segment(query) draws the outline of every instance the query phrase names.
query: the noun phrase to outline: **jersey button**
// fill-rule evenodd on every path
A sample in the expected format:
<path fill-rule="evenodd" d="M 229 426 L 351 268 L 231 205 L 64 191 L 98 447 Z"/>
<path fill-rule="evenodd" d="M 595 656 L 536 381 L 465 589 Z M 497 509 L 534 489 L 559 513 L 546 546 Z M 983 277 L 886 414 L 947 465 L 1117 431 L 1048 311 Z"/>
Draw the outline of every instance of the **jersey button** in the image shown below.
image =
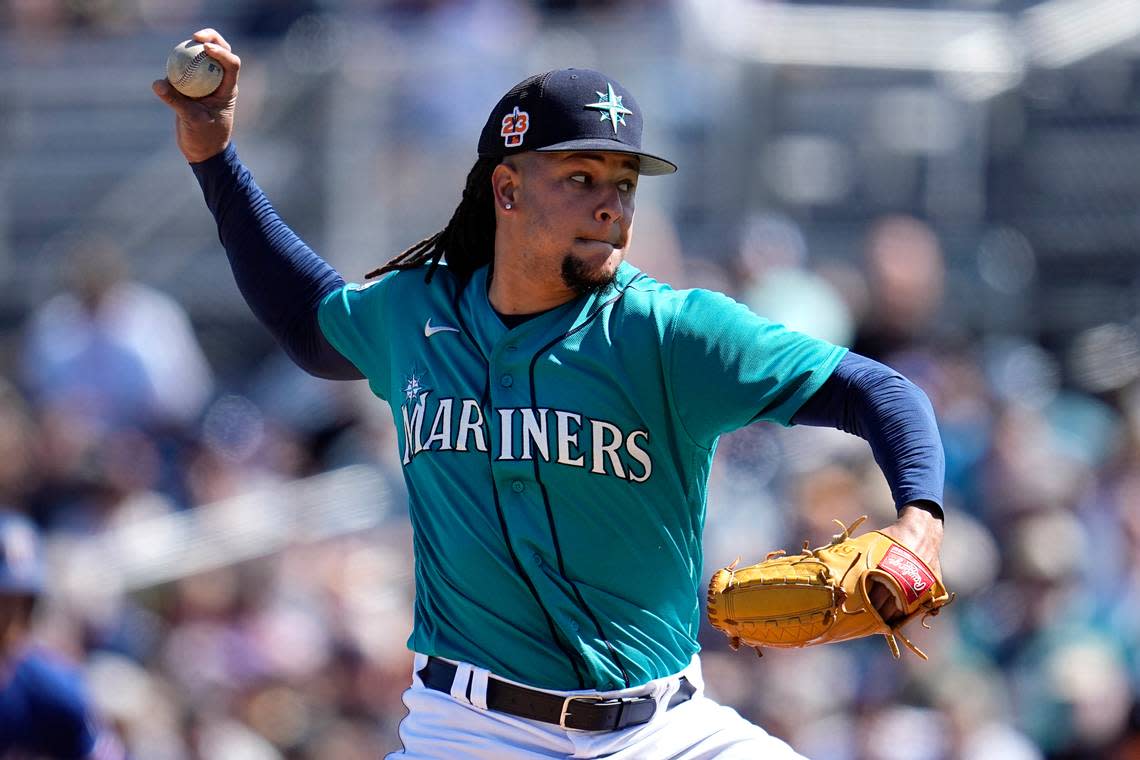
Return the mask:
<path fill-rule="evenodd" d="M 570 620 L 570 626 L 573 631 L 578 632 L 580 628 L 580 626 L 577 620 Z"/>
<path fill-rule="evenodd" d="M 521 493 L 524 491 L 525 487 L 524 483 L 520 480 L 514 480 L 511 485 L 512 490 L 516 493 Z"/>
<path fill-rule="evenodd" d="M 506 388 L 510 388 L 513 384 L 513 377 L 509 374 L 504 374 L 501 378 L 501 385 Z"/>
<path fill-rule="evenodd" d="M 540 554 L 536 550 L 532 554 L 532 558 L 536 566 L 542 566 L 543 562 Z"/>

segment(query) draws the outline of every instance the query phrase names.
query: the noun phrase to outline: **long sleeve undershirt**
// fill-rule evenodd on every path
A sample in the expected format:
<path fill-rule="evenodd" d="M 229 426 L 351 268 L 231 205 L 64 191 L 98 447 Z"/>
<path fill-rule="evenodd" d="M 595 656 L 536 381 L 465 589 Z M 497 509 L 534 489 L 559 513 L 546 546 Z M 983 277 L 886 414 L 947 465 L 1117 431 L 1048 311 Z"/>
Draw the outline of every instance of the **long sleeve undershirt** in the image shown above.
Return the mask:
<path fill-rule="evenodd" d="M 363 378 L 359 370 L 330 345 L 320 329 L 316 311 L 324 296 L 346 284 L 344 279 L 299 238 L 280 218 L 249 172 L 241 163 L 232 142 L 223 152 L 205 161 L 191 165 L 217 224 L 220 240 L 226 251 L 238 288 L 251 309 L 293 361 L 310 374 L 327 379 L 350 380 Z"/>
<path fill-rule="evenodd" d="M 932 407 L 928 398 L 917 386 L 887 366 L 864 356 L 849 352 L 818 391 L 810 397 L 792 418 L 793 424 L 836 428 L 867 440 L 890 488 L 897 509 L 914 503 L 942 519 L 943 490 L 945 471 L 944 452 Z"/>
<path fill-rule="evenodd" d="M 310 248 L 282 221 L 240 160 L 232 143 L 221 153 L 205 161 L 191 165 L 213 215 L 239 290 L 252 310 L 294 362 L 309 373 L 322 378 L 344 380 L 362 379 L 361 373 L 327 341 L 318 324 L 317 309 L 324 296 L 344 285 L 345 280 Z M 793 424 L 834 427 L 867 440 L 892 492 L 897 508 L 919 502 L 941 518 L 945 458 L 930 402 L 922 391 L 890 368 L 865 357 L 849 352 L 822 386 L 793 417 Z"/>

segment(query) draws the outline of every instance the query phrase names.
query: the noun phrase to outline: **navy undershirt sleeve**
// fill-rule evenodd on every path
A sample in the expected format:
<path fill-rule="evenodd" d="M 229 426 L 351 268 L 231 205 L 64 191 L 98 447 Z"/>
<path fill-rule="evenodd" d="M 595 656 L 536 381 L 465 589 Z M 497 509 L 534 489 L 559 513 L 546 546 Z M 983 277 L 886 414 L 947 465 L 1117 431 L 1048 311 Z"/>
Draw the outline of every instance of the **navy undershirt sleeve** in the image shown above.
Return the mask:
<path fill-rule="evenodd" d="M 897 509 L 916 503 L 942 519 L 945 457 L 933 409 L 927 396 L 914 384 L 887 366 L 850 351 L 841 361 L 827 381 L 804 404 L 792 419 L 793 424 L 834 427 L 867 440 L 875 458 L 889 485 Z"/>
<path fill-rule="evenodd" d="M 362 378 L 360 371 L 330 344 L 319 327 L 317 311 L 323 297 L 344 285 L 343 278 L 311 249 L 282 221 L 237 155 L 232 142 L 223 152 L 205 161 L 191 165 L 215 221 L 238 287 L 250 308 L 294 362 L 310 374 L 329 379 L 353 380 Z"/>

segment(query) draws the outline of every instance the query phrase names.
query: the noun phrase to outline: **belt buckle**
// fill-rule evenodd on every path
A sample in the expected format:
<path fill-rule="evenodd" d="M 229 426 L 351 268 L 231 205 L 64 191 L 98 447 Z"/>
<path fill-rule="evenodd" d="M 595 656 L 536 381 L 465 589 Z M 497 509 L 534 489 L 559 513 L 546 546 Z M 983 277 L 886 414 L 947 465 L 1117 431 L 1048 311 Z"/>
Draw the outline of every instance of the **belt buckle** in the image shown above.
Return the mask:
<path fill-rule="evenodd" d="M 584 729 L 576 729 L 566 725 L 566 720 L 571 714 L 569 710 L 571 702 L 576 701 L 591 702 L 598 704 L 609 700 L 598 696 L 581 695 L 569 696 L 564 699 L 560 714 L 558 723 L 559 727 L 565 730 L 586 730 Z"/>

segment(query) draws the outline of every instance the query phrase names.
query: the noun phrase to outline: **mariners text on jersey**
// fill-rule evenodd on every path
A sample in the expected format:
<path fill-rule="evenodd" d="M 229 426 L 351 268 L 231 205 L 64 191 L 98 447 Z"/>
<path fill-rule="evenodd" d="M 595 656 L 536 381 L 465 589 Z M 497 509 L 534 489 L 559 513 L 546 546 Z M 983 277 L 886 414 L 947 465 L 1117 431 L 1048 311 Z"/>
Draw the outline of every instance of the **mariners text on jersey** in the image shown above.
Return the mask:
<path fill-rule="evenodd" d="M 585 468 L 596 475 L 614 475 L 638 483 L 648 480 L 652 473 L 652 460 L 643 445 L 649 436 L 646 430 L 624 431 L 615 424 L 599 419 L 591 419 L 575 412 L 542 408 L 504 408 L 496 410 L 499 418 L 498 439 L 489 445 L 483 413 L 477 399 L 442 398 L 435 402 L 435 413 L 427 412 L 429 392 L 425 390 L 401 407 L 404 438 L 402 463 L 408 465 L 414 456 L 426 451 L 493 452 L 498 461 L 539 459 L 567 466 Z M 424 420 L 429 413 L 432 418 L 430 429 L 424 434 Z"/>

